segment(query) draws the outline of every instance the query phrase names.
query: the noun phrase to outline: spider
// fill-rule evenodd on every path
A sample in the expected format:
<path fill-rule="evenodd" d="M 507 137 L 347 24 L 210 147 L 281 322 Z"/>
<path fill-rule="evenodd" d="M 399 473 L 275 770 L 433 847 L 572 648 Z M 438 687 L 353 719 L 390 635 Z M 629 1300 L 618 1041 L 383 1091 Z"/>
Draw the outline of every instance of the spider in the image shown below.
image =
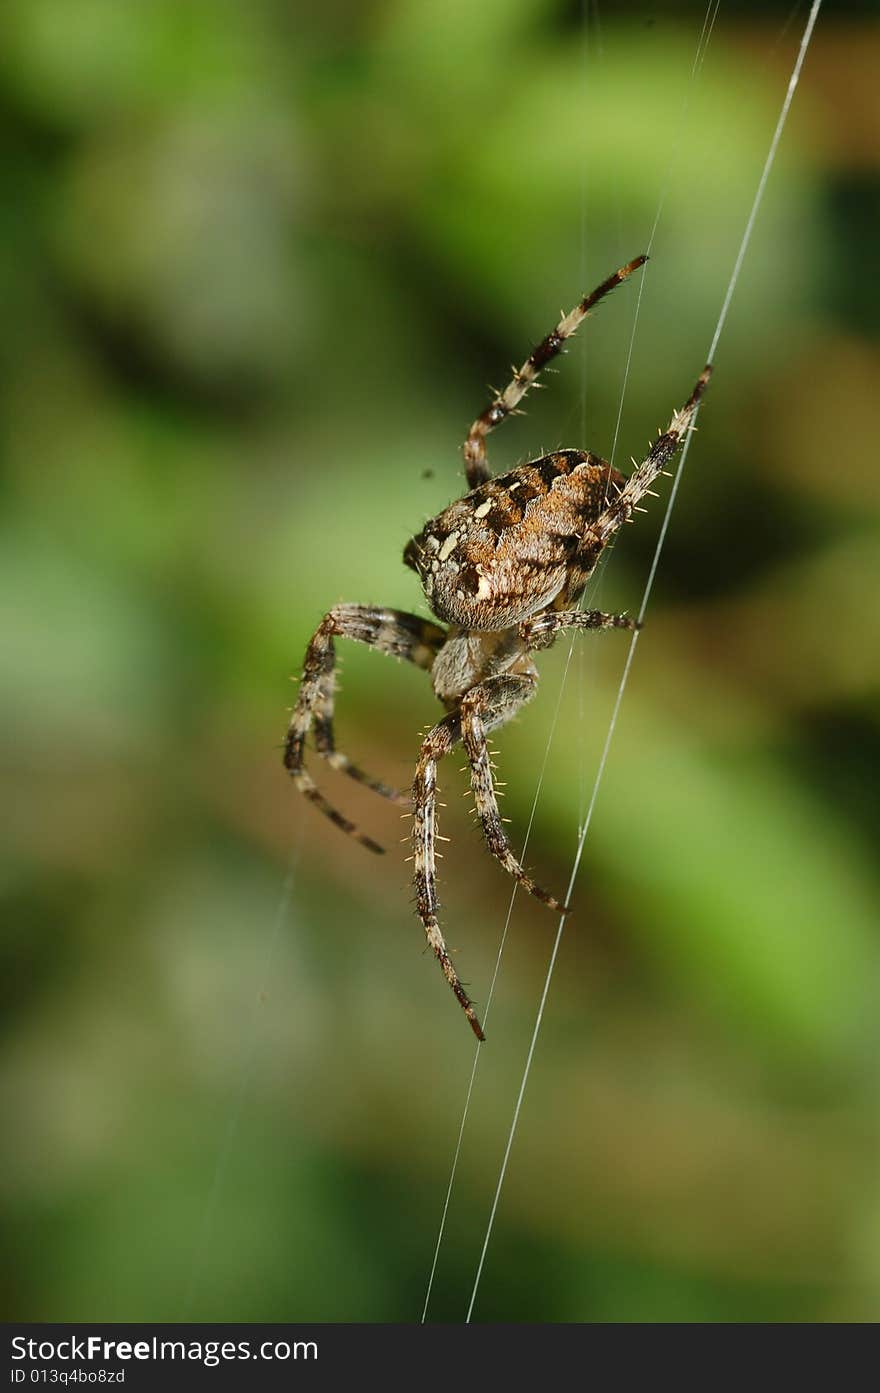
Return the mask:
<path fill-rule="evenodd" d="M 340 828 L 374 853 L 384 850 L 333 807 L 315 785 L 304 763 L 306 739 L 312 728 L 317 753 L 331 765 L 382 796 L 411 808 L 416 906 L 431 949 L 479 1041 L 485 1038 L 477 1015 L 452 962 L 439 925 L 435 867 L 437 763 L 460 743 L 466 752 L 477 813 L 489 851 L 528 892 L 559 915 L 570 909 L 534 882 L 511 849 L 499 813 L 486 735 L 511 719 L 536 693 L 538 673 L 531 654 L 552 645 L 562 630 L 636 629 L 636 622 L 625 616 L 575 608 L 602 552 L 670 461 L 689 429 L 712 368 L 706 365 L 691 395 L 628 479 L 595 454 L 563 448 L 493 478 L 487 461 L 486 436 L 516 409 L 543 368 L 557 355 L 594 306 L 647 261 L 644 254 L 617 270 L 559 322 L 472 425 L 462 448 L 469 492 L 429 521 L 406 545 L 402 560 L 418 574 L 429 606 L 446 628 L 407 612 L 355 604 L 337 604 L 321 621 L 306 650 L 302 680 L 285 743 L 284 763 L 298 789 Z M 434 692 L 448 713 L 423 738 L 410 795 L 400 793 L 367 775 L 336 748 L 333 731 L 336 636 L 356 640 L 430 672 Z"/>

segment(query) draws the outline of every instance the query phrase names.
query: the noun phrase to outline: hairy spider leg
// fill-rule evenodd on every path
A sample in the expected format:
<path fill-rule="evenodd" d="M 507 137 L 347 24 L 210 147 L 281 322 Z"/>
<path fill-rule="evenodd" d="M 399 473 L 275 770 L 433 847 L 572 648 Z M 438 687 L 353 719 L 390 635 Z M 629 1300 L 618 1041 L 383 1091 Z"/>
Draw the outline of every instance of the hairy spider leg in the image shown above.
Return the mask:
<path fill-rule="evenodd" d="M 319 808 L 334 824 L 372 851 L 381 854 L 385 849 L 359 831 L 355 824 L 338 812 L 317 788 L 305 766 L 305 742 L 310 729 L 314 724 L 316 752 L 333 766 L 380 795 L 398 803 L 409 805 L 409 797 L 372 778 L 335 748 L 333 724 L 336 677 L 335 636 L 350 638 L 429 671 L 446 635 L 442 628 L 411 614 L 386 608 L 344 604 L 336 606 L 321 621 L 307 648 L 298 700 L 293 711 L 285 744 L 284 763 L 299 790 Z"/>
<path fill-rule="evenodd" d="M 423 741 L 413 783 L 413 817 L 414 877 L 417 911 L 424 928 L 428 944 L 434 953 L 451 988 L 465 1013 L 474 1033 L 480 1041 L 485 1039 L 476 1011 L 460 980 L 450 957 L 437 917 L 438 905 L 436 890 L 435 850 L 436 826 L 436 769 L 438 760 L 451 751 L 461 737 L 460 718 L 456 712 L 437 724 Z"/>
<path fill-rule="evenodd" d="M 486 738 L 487 731 L 507 721 L 536 692 L 537 682 L 533 676 L 522 674 L 506 674 L 480 683 L 469 690 L 460 702 L 462 739 L 471 768 L 471 781 L 476 807 L 488 849 L 510 875 L 520 882 L 530 894 L 558 914 L 568 914 L 568 908 L 542 888 L 529 876 L 511 850 L 502 824 L 492 777 L 491 763 Z"/>
<path fill-rule="evenodd" d="M 485 734 L 508 720 L 534 695 L 537 684 L 534 676 L 509 673 L 472 687 L 463 698 L 459 709 L 440 721 L 423 740 L 413 785 L 413 818 L 414 878 L 417 910 L 430 945 L 478 1040 L 485 1039 L 477 1014 L 454 969 L 439 925 L 435 862 L 437 770 L 437 762 L 462 741 L 471 766 L 471 780 L 487 846 L 508 872 L 541 901 L 561 914 L 567 909 L 534 883 L 510 851 L 497 806 Z"/>
<path fill-rule="evenodd" d="M 564 316 L 557 325 L 534 350 L 503 391 L 495 396 L 491 403 L 473 423 L 462 448 L 468 485 L 471 490 L 492 477 L 487 458 L 486 436 L 514 411 L 545 366 L 560 353 L 567 339 L 572 337 L 593 307 L 646 262 L 648 257 L 643 253 L 619 269 L 588 295 L 568 314 Z"/>
<path fill-rule="evenodd" d="M 641 626 L 636 621 L 623 614 L 611 614 L 596 610 L 545 610 L 534 618 L 520 623 L 518 633 L 529 652 L 551 646 L 559 632 L 566 629 L 603 630 L 614 629 L 635 630 Z"/>
<path fill-rule="evenodd" d="M 622 524 L 630 520 L 638 502 L 645 496 L 680 446 L 691 425 L 701 397 L 712 373 L 712 364 L 707 364 L 700 376 L 689 399 L 679 411 L 674 412 L 668 429 L 661 433 L 643 462 L 636 468 L 596 520 L 587 530 L 584 544 L 585 548 L 605 545 Z"/>

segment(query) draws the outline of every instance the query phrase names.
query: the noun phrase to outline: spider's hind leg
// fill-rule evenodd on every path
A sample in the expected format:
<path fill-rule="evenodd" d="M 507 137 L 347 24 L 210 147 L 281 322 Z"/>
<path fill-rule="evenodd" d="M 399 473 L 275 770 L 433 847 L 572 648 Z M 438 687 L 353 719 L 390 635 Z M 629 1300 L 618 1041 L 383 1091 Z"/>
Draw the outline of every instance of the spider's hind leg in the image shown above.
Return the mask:
<path fill-rule="evenodd" d="M 559 633 L 567 629 L 597 630 L 620 629 L 634 631 L 641 627 L 639 622 L 623 614 L 611 614 L 596 610 L 579 610 L 559 611 L 548 609 L 519 625 L 519 636 L 529 651 L 550 647 Z"/>
<path fill-rule="evenodd" d="M 615 272 L 579 302 L 571 312 L 563 316 L 557 325 L 532 352 L 502 392 L 496 394 L 490 404 L 473 423 L 463 446 L 463 452 L 468 488 L 472 489 L 487 481 L 491 476 L 487 455 L 486 438 L 501 422 L 514 413 L 542 370 L 563 350 L 566 342 L 599 302 L 645 263 L 648 255 L 640 255 Z"/>
<path fill-rule="evenodd" d="M 660 434 L 644 460 L 638 466 L 588 529 L 586 539 L 588 548 L 597 544 L 605 546 L 622 524 L 630 520 L 639 502 L 650 490 L 652 485 L 679 449 L 691 427 L 701 399 L 712 372 L 712 364 L 707 364 L 700 376 L 689 399 L 681 409 L 674 412 L 668 429 Z"/>
<path fill-rule="evenodd" d="M 305 744 L 310 728 L 314 726 L 316 751 L 334 767 L 385 798 L 409 806 L 409 795 L 398 792 L 364 772 L 335 747 L 333 723 L 336 683 L 335 636 L 346 637 L 362 642 L 392 656 L 405 659 L 429 670 L 446 635 L 442 629 L 413 615 L 390 609 L 349 604 L 337 606 L 327 614 L 316 631 L 307 649 L 298 700 L 293 712 L 285 744 L 284 763 L 298 788 L 336 825 L 374 852 L 381 853 L 383 849 L 370 838 L 360 833 L 354 824 L 332 807 L 315 785 L 305 766 Z"/>

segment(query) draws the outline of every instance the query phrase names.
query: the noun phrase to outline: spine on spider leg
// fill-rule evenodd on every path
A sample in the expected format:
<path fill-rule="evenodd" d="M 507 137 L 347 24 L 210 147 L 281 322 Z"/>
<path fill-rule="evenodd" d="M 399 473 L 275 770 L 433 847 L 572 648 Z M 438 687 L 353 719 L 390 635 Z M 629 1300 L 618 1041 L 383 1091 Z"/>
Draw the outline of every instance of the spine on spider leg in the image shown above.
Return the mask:
<path fill-rule="evenodd" d="M 639 255 L 617 270 L 589 295 L 582 300 L 575 313 L 582 318 L 602 299 L 648 261 L 649 257 L 646 253 Z"/>
<path fill-rule="evenodd" d="M 640 500 L 647 494 L 665 466 L 675 454 L 691 426 L 702 396 L 713 370 L 711 364 L 707 364 L 700 376 L 689 399 L 682 408 L 674 413 L 668 429 L 659 436 L 646 458 L 635 470 L 590 529 L 590 534 L 604 546 L 624 522 L 628 521 Z"/>

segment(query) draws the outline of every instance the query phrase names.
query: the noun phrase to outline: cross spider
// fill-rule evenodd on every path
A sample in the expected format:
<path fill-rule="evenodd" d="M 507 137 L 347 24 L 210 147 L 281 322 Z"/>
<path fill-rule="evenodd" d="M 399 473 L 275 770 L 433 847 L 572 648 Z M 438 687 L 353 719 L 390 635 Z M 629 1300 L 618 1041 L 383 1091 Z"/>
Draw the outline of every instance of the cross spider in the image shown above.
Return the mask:
<path fill-rule="evenodd" d="M 648 259 L 643 254 L 618 270 L 559 322 L 471 427 L 462 449 L 469 492 L 428 522 L 405 548 L 402 560 L 418 574 L 430 607 L 447 628 L 397 610 L 352 604 L 338 604 L 323 618 L 306 650 L 302 682 L 285 743 L 284 763 L 299 790 L 338 826 L 375 853 L 384 850 L 327 802 L 304 766 L 305 741 L 312 726 L 317 753 L 333 766 L 383 796 L 413 809 L 412 839 L 417 910 L 430 945 L 477 1038 L 484 1040 L 482 1027 L 451 960 L 438 922 L 435 865 L 437 761 L 461 742 L 468 758 L 477 812 L 489 851 L 528 892 L 560 915 L 569 909 L 534 882 L 511 850 L 498 810 L 485 734 L 505 723 L 536 693 L 538 674 L 531 653 L 550 646 L 562 629 L 635 629 L 636 623 L 625 616 L 574 608 L 605 546 L 633 513 L 683 441 L 712 370 L 707 364 L 690 397 L 627 480 L 599 456 L 572 449 L 556 451 L 493 478 L 488 467 L 485 437 L 517 407 L 541 370 L 560 352 L 592 308 Z M 333 728 L 336 636 L 357 640 L 430 672 L 434 692 L 449 713 L 422 740 L 410 798 L 369 777 L 335 747 Z"/>

